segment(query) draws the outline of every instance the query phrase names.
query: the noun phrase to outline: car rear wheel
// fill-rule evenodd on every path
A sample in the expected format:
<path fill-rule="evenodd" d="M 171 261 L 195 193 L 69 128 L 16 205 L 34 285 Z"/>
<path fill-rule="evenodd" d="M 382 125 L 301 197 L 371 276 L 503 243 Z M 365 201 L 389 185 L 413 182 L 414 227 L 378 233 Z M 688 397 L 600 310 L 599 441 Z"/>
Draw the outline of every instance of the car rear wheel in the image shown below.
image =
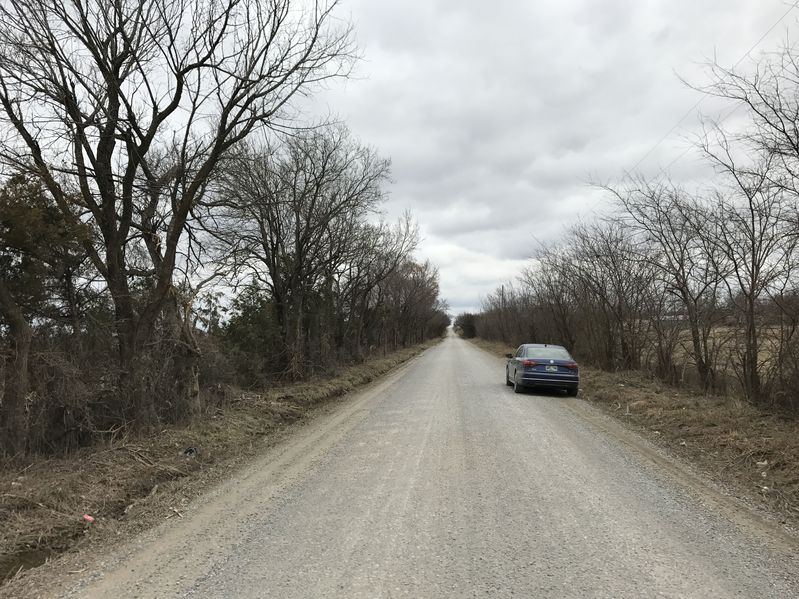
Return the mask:
<path fill-rule="evenodd" d="M 573 397 L 577 397 L 578 393 L 578 388 L 570 388 L 566 389 L 566 394 L 569 396 Z"/>
<path fill-rule="evenodd" d="M 514 380 L 512 384 L 513 384 L 513 387 L 514 393 L 521 393 L 524 391 L 525 387 Z"/>

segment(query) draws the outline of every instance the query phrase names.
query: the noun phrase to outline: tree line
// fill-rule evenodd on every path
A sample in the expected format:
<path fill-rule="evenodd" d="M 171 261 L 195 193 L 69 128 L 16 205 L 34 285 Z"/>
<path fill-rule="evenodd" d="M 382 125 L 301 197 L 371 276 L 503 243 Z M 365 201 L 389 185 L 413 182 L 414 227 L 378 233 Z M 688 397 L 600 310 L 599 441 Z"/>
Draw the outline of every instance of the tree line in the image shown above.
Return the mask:
<path fill-rule="evenodd" d="M 279 380 L 301 380 L 324 373 L 336 365 L 441 335 L 449 321 L 438 293 L 438 273 L 432 265 L 414 260 L 419 231 L 409 215 L 391 224 L 379 219 L 391 164 L 353 137 L 344 125 L 308 121 L 301 102 L 327 81 L 348 76 L 357 57 L 352 28 L 336 15 L 338 1 L 254 0 L 122 0 L 118 2 L 20 0 L 0 6 L 0 99 L 2 184 L 0 188 L 0 446 L 5 455 L 69 450 L 104 436 L 200 417 L 225 384 L 260 386 Z"/>
<path fill-rule="evenodd" d="M 740 394 L 752 403 L 794 410 L 799 409 L 799 258 L 799 239 L 799 53 L 789 46 L 762 56 L 744 69 L 727 69 L 715 63 L 708 65 L 708 83 L 698 88 L 704 94 L 734 101 L 746 113 L 745 126 L 729 129 L 721 122 L 707 121 L 697 143 L 707 161 L 714 167 L 718 177 L 700 186 L 689 187 L 671 180 L 666 173 L 654 178 L 633 175 L 616 185 L 600 185 L 615 206 L 603 216 L 568 228 L 557 242 L 539 246 L 521 277 L 485 296 L 480 314 L 460 314 L 455 324 L 464 336 L 478 336 L 511 344 L 534 340 L 565 344 L 583 361 L 605 369 L 646 369 L 669 383 L 694 385 L 708 392 Z"/>

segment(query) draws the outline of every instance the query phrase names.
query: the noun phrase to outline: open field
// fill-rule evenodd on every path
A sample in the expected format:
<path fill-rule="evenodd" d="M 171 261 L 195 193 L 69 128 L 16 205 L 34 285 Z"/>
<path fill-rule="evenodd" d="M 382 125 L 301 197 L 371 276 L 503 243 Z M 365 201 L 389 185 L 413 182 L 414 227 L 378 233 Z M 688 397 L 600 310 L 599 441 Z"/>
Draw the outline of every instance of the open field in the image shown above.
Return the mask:
<path fill-rule="evenodd" d="M 336 378 L 273 388 L 261 393 L 238 392 L 230 405 L 184 428 L 168 428 L 146 437 L 121 439 L 103 446 L 85 448 L 62 459 L 33 458 L 28 461 L 2 465 L 0 477 L 0 581 L 12 577 L 21 570 L 36 566 L 61 552 L 129 536 L 168 518 L 182 518 L 181 508 L 211 484 L 281 437 L 291 425 L 319 406 L 373 380 L 437 342 L 428 342 L 342 370 Z M 83 515 L 92 516 L 93 522 L 87 522 Z"/>
<path fill-rule="evenodd" d="M 799 529 L 799 422 L 794 418 L 766 413 L 736 398 L 699 394 L 670 387 L 639 372 L 609 372 L 582 367 L 580 398 L 599 407 L 628 425 L 646 434 L 649 439 L 678 456 L 684 457 L 728 492 L 738 497 L 791 528 Z M 475 344 L 497 355 L 503 355 L 514 350 L 502 344 L 472 338 Z"/>
<path fill-rule="evenodd" d="M 715 363 L 719 384 L 731 394 L 741 394 L 739 376 L 741 359 L 740 355 L 743 333 L 740 328 L 719 325 L 712 328 L 709 337 L 709 344 Z M 779 368 L 779 358 L 781 343 L 785 342 L 785 331 L 781 331 L 779 327 L 763 325 L 759 329 L 759 346 L 758 361 L 761 373 L 768 377 L 774 375 L 774 369 Z M 673 359 L 681 380 L 687 383 L 699 385 L 691 341 L 690 331 L 686 328 L 680 331 L 674 348 Z M 655 339 L 649 338 L 650 344 L 654 347 Z M 654 356 L 648 356 L 650 363 L 654 362 Z"/>

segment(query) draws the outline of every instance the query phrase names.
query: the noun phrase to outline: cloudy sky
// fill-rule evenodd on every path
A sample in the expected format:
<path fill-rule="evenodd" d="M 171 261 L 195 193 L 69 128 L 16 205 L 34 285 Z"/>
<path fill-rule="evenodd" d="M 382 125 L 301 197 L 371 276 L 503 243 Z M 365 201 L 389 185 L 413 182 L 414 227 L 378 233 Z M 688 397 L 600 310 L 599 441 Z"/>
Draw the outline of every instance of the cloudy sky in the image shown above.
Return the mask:
<path fill-rule="evenodd" d="M 681 83 L 680 77 L 702 83 L 701 63 L 714 56 L 726 66 L 738 62 L 793 4 L 774 0 L 343 0 L 341 16 L 351 15 L 364 56 L 354 80 L 334 85 L 321 99 L 348 123 L 355 135 L 392 159 L 394 179 L 386 209 L 390 217 L 410 208 L 421 225 L 423 240 L 417 255 L 439 266 L 442 292 L 454 314 L 479 307 L 480 298 L 523 268 L 538 241 L 555 240 L 564 227 L 601 209 L 605 199 L 588 185 L 588 181 L 614 181 L 633 168 L 702 96 Z M 692 113 L 637 168 L 653 175 L 685 153 L 698 120 Z M 760 42 L 753 54 L 775 48 L 790 30 L 799 35 L 799 9 L 794 9 Z M 692 151 L 668 168 L 674 179 L 683 180 L 702 177 L 706 171 Z M 705 100 L 698 108 L 714 117 L 726 108 Z"/>

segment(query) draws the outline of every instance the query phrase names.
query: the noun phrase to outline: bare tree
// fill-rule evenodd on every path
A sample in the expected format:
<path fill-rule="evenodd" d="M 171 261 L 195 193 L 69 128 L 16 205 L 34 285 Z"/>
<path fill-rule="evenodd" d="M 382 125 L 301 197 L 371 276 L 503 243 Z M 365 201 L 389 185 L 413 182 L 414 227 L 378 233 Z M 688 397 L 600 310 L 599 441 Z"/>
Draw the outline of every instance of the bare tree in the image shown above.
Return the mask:
<path fill-rule="evenodd" d="M 638 254 L 632 240 L 618 223 L 609 221 L 592 225 L 578 225 L 572 229 L 569 259 L 569 271 L 584 287 L 584 293 L 597 299 L 612 328 L 610 332 L 618 341 L 619 358 L 609 361 L 618 367 L 627 368 L 638 368 L 641 364 L 641 355 L 649 323 L 643 309 L 648 298 L 652 276 L 652 270 L 647 261 L 637 258 Z M 609 352 L 615 351 L 610 337 Z"/>
<path fill-rule="evenodd" d="M 422 341 L 431 336 L 441 335 L 449 322 L 448 316 L 442 329 L 440 315 L 446 313 L 447 307 L 439 299 L 438 271 L 428 260 L 421 264 L 406 258 L 399 266 L 383 283 L 382 301 L 386 306 L 391 317 L 392 339 L 394 346 L 402 346 Z M 432 335 L 428 335 L 431 320 L 436 320 L 440 330 L 436 329 Z"/>
<path fill-rule="evenodd" d="M 548 331 L 547 339 L 558 339 L 569 348 L 574 348 L 578 341 L 576 326 L 577 311 L 573 283 L 564 275 L 567 271 L 569 259 L 562 254 L 560 245 L 542 246 L 537 249 L 535 262 L 525 270 L 520 279 L 523 284 L 535 298 L 538 309 L 531 314 L 539 314 L 544 308 L 545 312 L 544 320 L 554 326 L 554 330 Z"/>
<path fill-rule="evenodd" d="M 11 0 L 0 5 L 0 104 L 7 135 L 0 145 L 0 158 L 6 165 L 38 176 L 63 212 L 88 223 L 96 230 L 96 243 L 86 242 L 85 248 L 113 298 L 123 390 L 131 397 L 139 426 L 148 426 L 156 419 L 156 396 L 147 379 L 148 350 L 159 318 L 174 291 L 173 277 L 187 221 L 213 174 L 230 149 L 261 127 L 278 128 L 291 122 L 292 100 L 325 79 L 348 75 L 354 52 L 350 27 L 338 25 L 333 16 L 338 0 L 302 2 L 287 0 L 122 0 L 110 3 L 97 0 Z"/>
<path fill-rule="evenodd" d="M 796 208 L 786 195 L 784 187 L 773 183 L 770 160 L 745 167 L 738 165 L 724 135 L 719 132 L 720 146 L 715 149 L 709 145 L 705 146 L 706 154 L 728 174 L 732 183 L 728 192 L 717 191 L 713 213 L 717 235 L 709 241 L 729 264 L 729 275 L 725 280 L 731 306 L 740 317 L 742 333 L 742 348 L 739 357 L 741 383 L 747 397 L 762 402 L 769 390 L 762 379 L 765 358 L 761 353 L 765 329 L 760 318 L 761 302 L 769 296 L 780 295 L 790 283 L 796 267 L 797 231 L 793 224 Z"/>
<path fill-rule="evenodd" d="M 384 198 L 382 185 L 388 178 L 389 164 L 372 150 L 353 141 L 345 128 L 338 126 L 305 132 L 273 143 L 264 150 L 246 150 L 228 166 L 221 188 L 219 204 L 224 207 L 224 218 L 228 228 L 227 240 L 231 247 L 236 246 L 241 262 L 268 290 L 274 301 L 287 353 L 285 371 L 291 378 L 302 378 L 305 370 L 304 363 L 306 334 L 305 321 L 312 296 L 321 285 L 331 286 L 334 271 L 352 261 L 352 253 L 363 240 L 361 226 L 366 216 L 374 213 Z"/>
<path fill-rule="evenodd" d="M 752 171 L 749 158 L 753 158 L 762 175 L 773 185 L 784 189 L 793 196 L 797 195 L 796 181 L 799 174 L 799 91 L 799 48 L 789 43 L 776 51 L 760 55 L 740 68 L 727 68 L 716 62 L 706 64 L 707 83 L 693 87 L 702 93 L 732 101 L 745 108 L 749 121 L 748 127 L 734 133 L 725 132 L 720 123 L 712 121 L 699 143 L 712 161 L 734 177 L 736 172 Z M 736 152 L 738 156 L 737 161 L 732 158 Z"/>
<path fill-rule="evenodd" d="M 337 307 L 336 321 L 341 327 L 334 340 L 341 347 L 346 347 L 359 359 L 365 345 L 376 345 L 385 351 L 394 345 L 389 344 L 389 309 L 384 303 L 384 295 L 387 291 L 385 283 L 411 255 L 418 242 L 418 227 L 408 212 L 392 227 L 384 223 L 363 223 L 358 240 L 346 260 L 339 264 L 334 276 Z"/>
<path fill-rule="evenodd" d="M 762 355 L 763 335 L 769 332 L 762 321 L 760 304 L 767 298 L 775 299 L 778 307 L 789 307 L 791 303 L 781 301 L 786 291 L 791 291 L 798 234 L 796 205 L 799 192 L 796 183 L 799 172 L 799 54 L 793 45 L 786 45 L 778 51 L 763 55 L 754 61 L 746 71 L 723 67 L 717 63 L 708 64 L 709 83 L 698 88 L 705 93 L 737 102 L 748 112 L 749 125 L 744 131 L 729 133 L 718 123 L 711 123 L 699 143 L 705 154 L 730 183 L 729 189 L 717 195 L 716 217 L 719 231 L 717 244 L 731 265 L 729 292 L 732 305 L 741 317 L 743 349 L 740 356 L 743 387 L 747 397 L 762 401 L 769 391 L 762 378 L 764 371 L 781 369 L 767 367 L 768 358 Z"/>
<path fill-rule="evenodd" d="M 715 241 L 717 233 L 715 220 L 710 218 L 702 202 L 693 198 L 685 191 L 667 181 L 649 181 L 637 179 L 620 188 L 604 186 L 618 201 L 622 210 L 621 216 L 639 238 L 643 251 L 639 252 L 640 257 L 650 263 L 670 294 L 679 300 L 679 311 L 668 315 L 674 319 L 685 318 L 690 336 L 690 351 L 705 391 L 716 387 L 715 353 L 710 334 L 720 320 L 719 293 L 727 274 L 726 262 Z"/>

